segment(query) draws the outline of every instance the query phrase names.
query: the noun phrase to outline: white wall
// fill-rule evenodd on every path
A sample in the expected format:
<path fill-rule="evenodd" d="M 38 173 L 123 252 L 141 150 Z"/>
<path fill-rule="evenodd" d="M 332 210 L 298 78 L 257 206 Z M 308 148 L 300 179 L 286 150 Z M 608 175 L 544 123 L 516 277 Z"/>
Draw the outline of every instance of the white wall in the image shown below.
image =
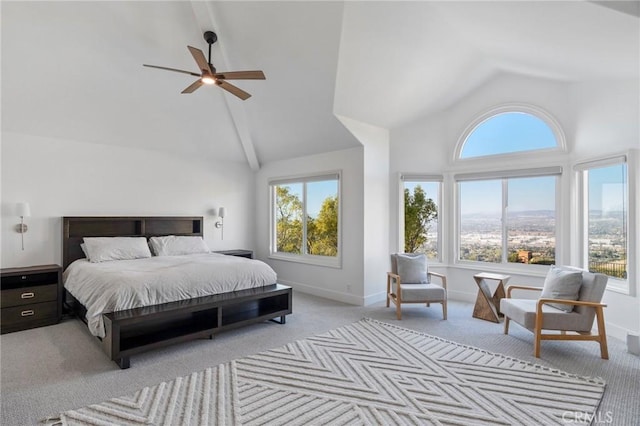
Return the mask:
<path fill-rule="evenodd" d="M 389 253 L 391 252 L 389 243 L 390 233 L 389 209 L 388 205 L 389 195 L 389 130 L 342 116 L 337 116 L 341 121 L 364 146 L 363 168 L 364 214 L 362 222 L 364 227 L 363 254 L 363 269 L 364 277 L 363 288 L 364 304 L 370 304 L 386 298 L 385 277 L 390 265 Z"/>
<path fill-rule="evenodd" d="M 381 300 L 386 298 L 386 274 L 390 269 L 390 227 L 389 216 L 390 212 L 388 203 L 390 190 L 389 185 L 389 143 L 388 132 L 385 131 L 371 137 L 364 144 L 364 216 L 363 220 L 364 232 L 363 248 L 364 252 L 364 287 L 365 305 Z"/>
<path fill-rule="evenodd" d="M 256 256 L 271 265 L 278 275 L 278 282 L 292 286 L 301 291 L 345 302 L 362 305 L 364 296 L 363 253 L 364 230 L 363 225 L 363 147 L 268 163 L 263 165 L 256 175 Z M 326 172 L 336 170 L 342 170 L 341 195 L 342 268 L 336 268 L 298 263 L 273 259 L 269 259 L 269 198 L 269 179 Z"/>
<path fill-rule="evenodd" d="M 558 241 L 560 263 L 570 263 L 577 248 L 572 216 L 576 211 L 571 165 L 576 159 L 620 153 L 640 146 L 639 118 L 640 114 L 638 81 L 594 82 L 570 85 L 562 82 L 505 74 L 498 74 L 460 102 L 447 110 L 391 131 L 390 177 L 391 183 L 391 226 L 397 228 L 399 195 L 398 174 L 402 172 L 433 174 L 441 173 L 445 175 L 444 204 L 447 224 L 443 232 L 446 274 L 451 298 L 474 302 L 477 290 L 472 277 L 481 269 L 512 274 L 512 283 L 542 285 L 544 273 L 517 273 L 488 265 L 476 269 L 454 264 L 455 256 L 452 242 L 455 238 L 455 205 L 452 174 L 456 172 L 501 168 L 530 167 L 553 164 L 564 166 L 565 174 L 561 180 L 560 222 L 563 232 Z M 568 153 L 531 157 L 525 164 L 484 161 L 471 166 L 462 166 L 453 162 L 456 145 L 464 130 L 474 118 L 496 106 L 513 103 L 528 104 L 541 108 L 553 116 L 564 130 Z M 640 305 L 638 297 L 607 291 L 604 301 L 610 304 L 605 314 L 609 333 L 623 340 L 629 332 L 639 333 L 640 328 Z M 638 174 L 631 171 L 630 178 L 635 181 L 633 200 L 638 196 Z M 637 231 L 629 243 L 636 253 L 640 243 Z M 632 217 L 638 219 L 638 204 L 632 201 Z M 640 284 L 637 279 L 629 284 L 640 294 Z M 398 238 L 391 233 L 391 246 L 397 248 Z"/>
<path fill-rule="evenodd" d="M 3 132 L 1 150 L 2 242 L 1 267 L 9 267 L 61 262 L 62 228 L 61 216 L 109 215 L 180 215 L 205 216 L 204 239 L 212 249 L 254 248 L 254 176 L 246 164 L 206 163 L 197 158 L 182 158 L 166 153 L 30 136 Z M 20 220 L 15 215 L 15 202 L 30 202 L 32 217 L 25 218 L 30 230 L 25 235 L 25 251 L 20 249 L 20 235 L 12 229 Z M 212 208 L 226 206 L 224 241 L 220 240 L 220 231 L 214 227 L 215 219 L 211 214 Z"/>
<path fill-rule="evenodd" d="M 570 85 L 571 110 L 575 112 L 575 149 L 572 155 L 577 159 L 583 159 L 628 149 L 640 149 L 640 82 L 637 80 L 625 81 L 588 82 Z"/>

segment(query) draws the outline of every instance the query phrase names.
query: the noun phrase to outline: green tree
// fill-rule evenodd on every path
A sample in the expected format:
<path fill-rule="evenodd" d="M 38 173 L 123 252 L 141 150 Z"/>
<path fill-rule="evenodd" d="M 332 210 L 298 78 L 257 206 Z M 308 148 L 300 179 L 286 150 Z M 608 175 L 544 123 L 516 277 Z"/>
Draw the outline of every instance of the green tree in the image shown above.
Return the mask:
<path fill-rule="evenodd" d="M 301 254 L 302 250 L 302 203 L 298 196 L 290 193 L 289 187 L 284 186 L 276 186 L 276 233 L 277 251 L 281 252 Z"/>
<path fill-rule="evenodd" d="M 427 198 L 426 194 L 420 185 L 417 185 L 412 195 L 408 187 L 404 190 L 405 248 L 405 252 L 410 253 L 415 252 L 427 242 L 427 234 L 430 228 L 430 223 L 437 219 L 437 207 L 435 203 L 431 198 Z"/>
<path fill-rule="evenodd" d="M 324 198 L 322 205 L 317 218 L 307 217 L 307 250 L 309 254 L 328 256 L 337 256 L 338 246 L 338 201 L 337 196 Z"/>

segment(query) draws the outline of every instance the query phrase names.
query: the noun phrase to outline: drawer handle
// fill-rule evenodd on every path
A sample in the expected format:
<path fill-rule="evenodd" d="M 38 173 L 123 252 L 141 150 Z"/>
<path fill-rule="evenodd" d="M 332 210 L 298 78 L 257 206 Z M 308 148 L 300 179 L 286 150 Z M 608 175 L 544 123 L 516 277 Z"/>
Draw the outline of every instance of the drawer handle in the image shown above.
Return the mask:
<path fill-rule="evenodd" d="M 24 317 L 32 316 L 36 313 L 32 310 L 26 310 L 21 312 L 21 316 Z"/>
<path fill-rule="evenodd" d="M 22 281 L 23 280 L 26 280 L 28 278 L 26 277 L 28 276 L 25 275 L 21 276 Z"/>
<path fill-rule="evenodd" d="M 34 298 L 35 296 L 33 292 L 26 292 L 21 294 L 21 299 L 27 299 Z"/>

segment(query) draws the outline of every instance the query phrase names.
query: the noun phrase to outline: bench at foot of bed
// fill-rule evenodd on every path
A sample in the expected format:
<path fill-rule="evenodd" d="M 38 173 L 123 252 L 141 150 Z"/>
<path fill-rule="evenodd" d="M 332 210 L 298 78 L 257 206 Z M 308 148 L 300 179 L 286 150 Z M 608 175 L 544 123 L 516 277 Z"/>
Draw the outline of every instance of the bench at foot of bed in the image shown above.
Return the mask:
<path fill-rule="evenodd" d="M 102 340 L 103 347 L 108 356 L 123 369 L 130 368 L 130 356 L 172 344 L 203 338 L 212 338 L 216 333 L 250 324 L 279 318 L 279 324 L 286 324 L 286 315 L 292 313 L 292 291 L 290 287 L 278 284 L 226 293 L 105 314 L 104 319 L 106 335 Z"/>

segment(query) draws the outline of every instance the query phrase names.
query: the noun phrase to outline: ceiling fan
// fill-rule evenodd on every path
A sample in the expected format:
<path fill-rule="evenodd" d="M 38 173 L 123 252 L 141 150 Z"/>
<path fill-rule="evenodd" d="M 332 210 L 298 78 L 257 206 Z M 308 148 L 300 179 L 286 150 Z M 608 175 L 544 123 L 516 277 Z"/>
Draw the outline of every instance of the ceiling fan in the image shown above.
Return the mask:
<path fill-rule="evenodd" d="M 243 100 L 248 99 L 251 95 L 245 91 L 227 82 L 226 80 L 243 79 L 256 80 L 264 80 L 265 78 L 263 71 L 244 71 L 218 72 L 211 62 L 211 47 L 217 40 L 217 36 L 215 32 L 207 30 L 204 34 L 204 38 L 209 47 L 209 56 L 208 61 L 201 50 L 191 46 L 187 46 L 200 70 L 200 73 L 153 65 L 143 64 L 143 66 L 188 74 L 199 77 L 200 78 L 183 90 L 181 93 L 191 93 L 203 85 L 216 85 L 236 96 Z"/>

